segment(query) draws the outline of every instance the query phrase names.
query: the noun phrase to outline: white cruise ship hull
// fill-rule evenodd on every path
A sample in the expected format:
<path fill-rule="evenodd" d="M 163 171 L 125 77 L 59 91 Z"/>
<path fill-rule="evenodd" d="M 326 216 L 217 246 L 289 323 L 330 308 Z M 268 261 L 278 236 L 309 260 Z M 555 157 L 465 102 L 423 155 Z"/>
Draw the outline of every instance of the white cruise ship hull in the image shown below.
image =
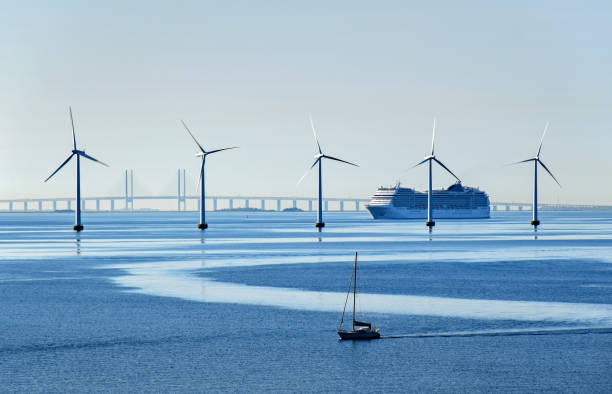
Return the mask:
<path fill-rule="evenodd" d="M 431 200 L 432 214 L 432 219 L 484 219 L 490 217 L 490 204 L 488 196 L 485 192 L 473 187 L 465 187 L 458 182 L 445 189 L 432 190 Z M 366 207 L 374 219 L 427 219 L 428 192 L 419 192 L 410 188 L 403 188 L 398 185 L 394 187 L 379 187 Z"/>
<path fill-rule="evenodd" d="M 404 207 L 396 207 L 392 205 L 366 205 L 366 207 L 374 219 L 427 219 L 427 209 L 412 209 Z M 488 207 L 478 207 L 471 209 L 432 209 L 432 215 L 434 219 L 477 219 L 490 218 L 490 208 Z"/>

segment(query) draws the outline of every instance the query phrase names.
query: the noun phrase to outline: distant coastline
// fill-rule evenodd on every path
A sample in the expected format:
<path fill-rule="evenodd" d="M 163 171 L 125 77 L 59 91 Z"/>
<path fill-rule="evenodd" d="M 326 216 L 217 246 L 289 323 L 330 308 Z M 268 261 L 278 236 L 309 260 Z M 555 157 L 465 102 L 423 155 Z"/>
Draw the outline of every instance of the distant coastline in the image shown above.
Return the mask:
<path fill-rule="evenodd" d="M 257 208 L 250 208 L 243 207 L 241 208 L 231 208 L 219 209 L 216 211 L 212 211 L 215 212 L 304 212 L 304 210 L 297 208 L 286 208 L 280 211 L 274 210 L 265 209 Z"/>

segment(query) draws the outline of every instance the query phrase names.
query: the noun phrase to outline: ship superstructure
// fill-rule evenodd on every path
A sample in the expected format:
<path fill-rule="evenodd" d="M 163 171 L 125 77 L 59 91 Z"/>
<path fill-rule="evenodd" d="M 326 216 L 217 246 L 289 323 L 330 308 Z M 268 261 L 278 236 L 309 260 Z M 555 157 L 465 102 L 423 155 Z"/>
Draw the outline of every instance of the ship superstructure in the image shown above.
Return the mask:
<path fill-rule="evenodd" d="M 433 217 L 440 219 L 467 219 L 490 218 L 490 202 L 487 193 L 476 188 L 464 186 L 458 182 L 445 189 L 432 190 L 432 205 Z M 380 187 L 373 196 L 370 202 L 366 207 L 375 219 L 427 219 L 427 192 L 420 192 L 410 188 L 401 187 L 399 183 L 393 187 Z"/>

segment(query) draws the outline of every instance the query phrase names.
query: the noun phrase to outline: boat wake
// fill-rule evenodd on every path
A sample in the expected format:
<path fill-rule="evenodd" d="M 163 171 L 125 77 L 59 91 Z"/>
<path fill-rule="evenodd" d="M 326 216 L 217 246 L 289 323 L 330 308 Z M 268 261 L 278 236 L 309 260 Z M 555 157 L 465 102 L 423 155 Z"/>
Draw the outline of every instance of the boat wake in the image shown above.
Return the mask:
<path fill-rule="evenodd" d="M 612 327 L 577 327 L 575 328 L 544 328 L 522 329 L 497 330 L 485 331 L 471 331 L 449 332 L 425 333 L 402 334 L 394 335 L 380 336 L 381 339 L 416 338 L 435 338 L 458 337 L 500 336 L 544 335 L 555 335 L 590 334 L 612 334 Z"/>

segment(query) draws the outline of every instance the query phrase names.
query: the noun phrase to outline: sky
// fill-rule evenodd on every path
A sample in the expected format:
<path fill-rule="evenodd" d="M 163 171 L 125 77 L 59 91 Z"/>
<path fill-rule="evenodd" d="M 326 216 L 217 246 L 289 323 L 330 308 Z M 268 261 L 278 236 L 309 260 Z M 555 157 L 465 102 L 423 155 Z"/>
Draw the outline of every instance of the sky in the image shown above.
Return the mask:
<path fill-rule="evenodd" d="M 195 194 L 199 168 L 196 146 L 179 123 L 182 118 L 207 150 L 239 145 L 237 149 L 210 156 L 206 165 L 207 193 L 221 195 L 266 196 L 315 196 L 316 172 L 297 183 L 317 152 L 308 117 L 313 117 L 324 153 L 360 164 L 359 168 L 328 161 L 323 166 L 325 197 L 369 198 L 379 186 L 396 184 L 426 190 L 427 167 L 410 168 L 430 152 L 432 121 L 436 118 L 436 155 L 467 185 L 483 188 L 494 201 L 528 202 L 532 199 L 533 166 L 507 164 L 535 156 L 546 121 L 550 123 L 540 157 L 562 184 L 561 188 L 540 170 L 540 202 L 612 205 L 612 124 L 610 113 L 612 106 L 612 5 L 608 2 L 523 1 L 505 2 L 475 1 L 335 1 L 209 1 L 142 2 L 26 1 L 2 4 L 0 26 L 0 199 L 73 196 L 74 192 L 74 162 L 43 184 L 43 180 L 70 154 L 72 140 L 67 106 L 73 109 L 79 148 L 110 165 L 109 169 L 92 162 L 82 162 L 82 191 L 84 196 L 122 195 L 124 169 L 134 169 L 135 194 L 176 194 L 176 169 L 187 169 L 187 194 Z M 434 168 L 434 188 L 448 187 L 454 179 L 440 168 Z"/>

